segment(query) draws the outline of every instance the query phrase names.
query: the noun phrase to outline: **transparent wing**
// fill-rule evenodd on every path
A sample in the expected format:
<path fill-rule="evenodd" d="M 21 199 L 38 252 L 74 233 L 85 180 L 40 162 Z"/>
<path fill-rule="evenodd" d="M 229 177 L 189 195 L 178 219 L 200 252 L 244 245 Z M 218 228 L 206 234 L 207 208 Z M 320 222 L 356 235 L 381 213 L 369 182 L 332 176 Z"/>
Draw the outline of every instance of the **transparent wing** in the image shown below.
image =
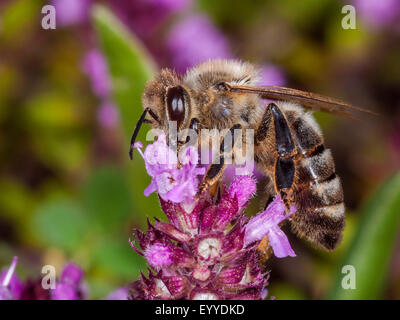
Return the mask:
<path fill-rule="evenodd" d="M 240 93 L 252 93 L 257 94 L 264 99 L 281 100 L 295 102 L 300 104 L 304 107 L 319 111 L 325 111 L 336 114 L 344 115 L 352 117 L 352 112 L 364 112 L 376 115 L 376 113 L 359 107 L 354 106 L 343 101 L 324 96 L 317 94 L 294 89 L 284 87 L 272 86 L 267 86 L 257 87 L 233 85 L 225 84 L 227 90 Z"/>

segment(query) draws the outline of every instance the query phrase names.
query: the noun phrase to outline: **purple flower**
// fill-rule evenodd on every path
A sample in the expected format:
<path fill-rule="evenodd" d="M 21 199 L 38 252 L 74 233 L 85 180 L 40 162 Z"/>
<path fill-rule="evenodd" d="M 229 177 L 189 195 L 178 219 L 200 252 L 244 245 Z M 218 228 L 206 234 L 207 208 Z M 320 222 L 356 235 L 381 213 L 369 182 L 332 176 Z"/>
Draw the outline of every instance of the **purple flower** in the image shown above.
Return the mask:
<path fill-rule="evenodd" d="M 177 71 L 184 72 L 187 68 L 192 67 L 201 62 L 215 58 L 228 58 L 232 57 L 227 41 L 224 37 L 215 27 L 208 17 L 203 15 L 196 15 L 194 16 L 190 16 L 179 22 L 173 27 L 168 37 L 167 45 L 169 49 L 173 65 Z"/>
<path fill-rule="evenodd" d="M 56 287 L 54 290 L 50 289 L 44 289 L 42 285 L 42 279 L 38 278 L 35 280 L 28 279 L 22 283 L 14 272 L 17 264 L 18 258 L 14 257 L 12 262 L 9 268 L 0 274 L 0 300 L 71 300 L 84 299 L 87 295 L 87 291 L 86 284 L 82 282 L 83 272 L 79 267 L 71 263 L 67 264 L 64 268 L 60 278 L 56 283 Z"/>
<path fill-rule="evenodd" d="M 268 275 L 259 268 L 260 258 L 257 248 L 262 238 L 268 236 L 269 243 L 277 257 L 294 256 L 286 237 L 279 227 L 280 223 L 294 213 L 295 207 L 285 216 L 285 207 L 278 195 L 268 209 L 249 221 L 243 210 L 256 191 L 256 181 L 249 176 L 237 176 L 228 188 L 224 190 L 217 201 L 213 201 L 207 193 L 203 194 L 194 203 L 193 209 L 188 212 L 182 204 L 165 198 L 161 192 L 165 190 L 157 185 L 153 189 L 159 192 L 161 207 L 168 219 L 169 223 L 156 220 L 154 224 L 148 223 L 148 229 L 146 233 L 136 230 L 137 243 L 131 242 L 132 249 L 146 258 L 149 268 L 147 277 L 142 274 L 140 279 L 131 285 L 132 299 L 265 299 L 267 292 L 265 288 L 268 281 Z M 195 150 L 185 153 L 181 160 L 181 169 L 176 168 L 176 155 L 171 156 L 163 134 L 157 141 L 147 147 L 144 155 L 147 170 L 154 180 L 172 170 L 178 176 L 182 172 L 196 168 L 197 156 Z M 189 173 L 179 180 L 179 184 L 192 183 L 191 179 L 196 175 Z M 172 166 L 166 163 L 167 159 L 172 159 Z M 136 147 L 140 148 L 141 144 L 137 143 Z M 191 165 L 191 169 L 184 168 Z"/>
<path fill-rule="evenodd" d="M 296 256 L 289 243 L 288 239 L 279 226 L 280 223 L 295 213 L 296 209 L 295 206 L 291 207 L 290 212 L 286 214 L 285 213 L 286 208 L 278 194 L 267 209 L 250 220 L 247 224 L 245 230 L 245 235 L 244 239 L 245 245 L 248 245 L 255 241 L 258 241 L 267 236 L 276 257 L 281 258 L 288 256 L 294 257 Z"/>
<path fill-rule="evenodd" d="M 63 26 L 66 26 L 84 22 L 87 21 L 88 17 L 89 9 L 91 5 L 92 0 L 53 0 L 52 3 L 55 6 L 57 23 Z"/>
<path fill-rule="evenodd" d="M 81 281 L 83 277 L 83 271 L 76 265 L 72 263 L 69 263 L 65 265 L 60 278 L 60 282 L 69 284 L 70 285 L 75 287 L 79 286 Z"/>
<path fill-rule="evenodd" d="M 83 271 L 76 265 L 71 263 L 65 265 L 60 278 L 56 284 L 56 288 L 52 291 L 51 296 L 52 300 L 76 300 L 85 299 L 87 295 L 86 285 L 82 282 L 83 275 Z"/>
<path fill-rule="evenodd" d="M 178 11 L 182 9 L 190 2 L 192 2 L 189 0 L 147 0 L 146 2 L 150 4 L 151 5 L 157 6 L 168 9 L 168 10 L 173 11 Z"/>
<path fill-rule="evenodd" d="M 245 223 L 247 219 L 239 206 L 239 202 L 243 204 L 247 203 L 253 194 L 250 190 L 255 190 L 255 181 L 249 177 L 241 177 L 234 181 L 228 191 L 224 192 L 219 202 L 215 204 L 205 197 L 200 199 L 191 213 L 187 213 L 180 205 L 169 201 L 165 201 L 160 197 L 161 206 L 171 223 L 162 222 L 157 220 L 154 225 L 150 224 L 147 232 L 136 231 L 137 240 L 140 247 L 134 250 L 145 256 L 150 267 L 148 277 L 142 275 L 140 279 L 132 284 L 132 299 L 260 299 L 266 296 L 264 288 L 267 284 L 268 278 L 258 265 L 259 257 L 255 250 L 255 246 L 244 246 Z"/>
<path fill-rule="evenodd" d="M 249 200 L 252 196 L 252 195 L 256 193 L 256 184 L 254 180 L 254 179 L 247 175 L 242 175 L 244 176 L 238 176 L 231 184 L 228 192 L 231 198 L 237 198 L 239 208 L 242 208 L 246 206 Z"/>
<path fill-rule="evenodd" d="M 0 274 L 0 300 L 48 300 L 49 296 L 48 291 L 42 288 L 41 279 L 34 281 L 28 279 L 22 283 L 15 272 L 18 260 L 18 257 L 14 257 L 10 266 L 10 267 Z"/>
<path fill-rule="evenodd" d="M 400 15 L 400 2 L 397 0 L 353 0 L 353 3 L 356 9 L 356 11 L 370 26 L 375 27 L 379 27 L 388 25 L 396 21 L 396 20 Z"/>
<path fill-rule="evenodd" d="M 122 20 L 138 35 L 143 38 L 149 37 L 155 30 L 157 30 L 170 14 L 177 12 L 182 10 L 190 4 L 193 0 L 134 0 L 136 1 L 128 0 L 120 0 L 116 1 L 110 1 L 110 4 L 114 9 Z"/>
<path fill-rule="evenodd" d="M 169 246 L 160 243 L 156 243 L 146 248 L 145 255 L 146 258 L 150 265 L 154 267 L 160 267 L 167 266 L 173 263 L 173 252 Z"/>
<path fill-rule="evenodd" d="M 97 115 L 98 121 L 103 127 L 108 128 L 115 128 L 119 123 L 120 118 L 120 114 L 118 108 L 112 103 L 107 101 L 103 103 L 99 106 L 99 107 Z"/>
<path fill-rule="evenodd" d="M 285 77 L 283 73 L 277 66 L 273 65 L 266 65 L 261 68 L 260 72 L 260 76 L 261 80 L 259 81 L 259 85 L 265 85 L 284 86 L 286 82 L 286 81 Z"/>
<path fill-rule="evenodd" d="M 0 273 L 0 300 L 18 300 L 21 296 L 23 290 L 23 286 L 20 280 L 16 274 L 15 275 L 15 270 L 18 262 L 18 258 L 14 257 L 9 268 L 4 271 Z"/>
<path fill-rule="evenodd" d="M 56 288 L 52 293 L 52 300 L 79 300 L 79 297 L 77 292 L 74 287 L 68 284 L 62 282 L 57 284 Z"/>
<path fill-rule="evenodd" d="M 186 206 L 191 206 L 194 201 L 194 197 L 197 191 L 198 181 L 197 175 L 204 173 L 204 168 L 197 168 L 198 156 L 196 150 L 192 147 L 187 148 L 180 156 L 179 163 L 181 166 L 178 170 L 178 158 L 175 152 L 168 147 L 165 134 L 160 134 L 155 142 L 147 146 L 144 155 L 140 149 L 142 145 L 136 142 L 135 146 L 141 154 L 145 162 L 146 170 L 152 178 L 150 185 L 145 189 L 144 194 L 147 196 L 156 191 L 163 200 L 177 203 L 181 203 Z"/>
<path fill-rule="evenodd" d="M 97 49 L 93 49 L 86 54 L 83 63 L 83 71 L 90 77 L 93 91 L 98 97 L 102 98 L 106 98 L 110 95 L 111 87 L 111 81 L 109 75 L 108 66 L 101 52 Z"/>
<path fill-rule="evenodd" d="M 129 291 L 127 288 L 121 287 L 122 288 L 118 288 L 113 291 L 107 296 L 106 300 L 128 300 L 129 295 Z"/>

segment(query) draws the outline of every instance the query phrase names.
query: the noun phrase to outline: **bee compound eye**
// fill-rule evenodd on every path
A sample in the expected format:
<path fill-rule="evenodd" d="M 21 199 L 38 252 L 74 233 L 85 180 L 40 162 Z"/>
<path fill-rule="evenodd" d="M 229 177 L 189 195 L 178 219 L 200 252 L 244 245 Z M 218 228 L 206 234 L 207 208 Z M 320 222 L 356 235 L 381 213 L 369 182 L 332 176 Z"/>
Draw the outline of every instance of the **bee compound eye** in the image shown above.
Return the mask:
<path fill-rule="evenodd" d="M 185 93 L 183 88 L 179 86 L 175 87 L 173 87 L 168 89 L 167 96 L 167 106 L 169 118 L 170 121 L 175 121 L 177 122 L 177 126 L 180 127 L 180 126 L 183 121 L 185 117 Z"/>

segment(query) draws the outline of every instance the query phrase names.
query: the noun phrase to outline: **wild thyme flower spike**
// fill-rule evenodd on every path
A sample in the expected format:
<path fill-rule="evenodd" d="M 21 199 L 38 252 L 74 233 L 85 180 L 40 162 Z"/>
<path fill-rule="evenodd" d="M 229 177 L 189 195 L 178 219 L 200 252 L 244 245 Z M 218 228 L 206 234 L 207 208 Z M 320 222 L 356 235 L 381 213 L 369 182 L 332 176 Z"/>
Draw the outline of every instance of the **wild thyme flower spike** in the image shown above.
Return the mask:
<path fill-rule="evenodd" d="M 156 219 L 153 225 L 148 221 L 148 232 L 136 231 L 137 244 L 131 243 L 134 250 L 145 257 L 149 267 L 147 276 L 141 274 L 141 279 L 134 282 L 131 288 L 131 299 L 263 299 L 267 296 L 268 273 L 262 271 L 257 247 L 263 237 L 268 236 L 276 257 L 295 256 L 286 237 L 279 227 L 279 223 L 294 213 L 295 207 L 286 216 L 284 206 L 280 198 L 276 197 L 272 203 L 266 210 L 250 220 L 244 213 L 244 209 L 256 191 L 256 182 L 249 176 L 239 176 L 224 190 L 218 203 L 214 203 L 205 192 L 196 203 L 194 197 L 198 186 L 197 153 L 194 149 L 185 152 L 186 160 L 181 162 L 182 166 L 178 169 L 176 163 L 177 158 L 171 154 L 164 136 L 159 136 L 158 140 L 147 147 L 144 153 L 140 150 L 141 144 L 136 145 L 145 160 L 146 168 L 153 180 L 144 194 L 157 190 L 162 209 L 170 222 L 163 222 Z M 165 158 L 176 162 L 165 163 Z M 187 211 L 187 203 L 193 204 Z"/>

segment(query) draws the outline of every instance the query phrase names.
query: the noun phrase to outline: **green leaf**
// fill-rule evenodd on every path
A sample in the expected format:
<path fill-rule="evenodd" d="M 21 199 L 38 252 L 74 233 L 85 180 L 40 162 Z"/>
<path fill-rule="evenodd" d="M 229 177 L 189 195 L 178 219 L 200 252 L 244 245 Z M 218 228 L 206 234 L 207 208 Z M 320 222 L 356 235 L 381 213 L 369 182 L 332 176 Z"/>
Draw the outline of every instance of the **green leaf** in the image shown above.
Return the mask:
<path fill-rule="evenodd" d="M 132 211 L 132 205 L 129 185 L 121 170 L 111 167 L 95 170 L 92 174 L 83 189 L 83 202 L 88 212 L 91 216 L 92 220 L 104 230 L 110 231 L 110 228 L 116 227 L 120 229 L 122 224 L 125 223 Z"/>
<path fill-rule="evenodd" d="M 299 289 L 292 285 L 290 285 L 286 283 L 281 282 L 277 282 L 275 283 L 271 283 L 271 284 L 268 288 L 268 293 L 267 300 L 271 298 L 272 297 L 276 297 L 276 299 L 281 300 L 306 300 L 307 298 L 306 294 Z"/>
<path fill-rule="evenodd" d="M 146 266 L 144 258 L 135 252 L 131 247 L 128 241 L 120 241 L 108 238 L 98 244 L 94 251 L 93 256 L 95 267 L 106 272 L 111 276 L 117 274 L 120 279 L 122 278 L 130 281 L 138 279 L 141 270 L 145 270 Z"/>
<path fill-rule="evenodd" d="M 141 96 L 145 86 L 146 82 L 152 78 L 156 69 L 154 62 L 150 58 L 150 54 L 146 52 L 144 47 L 139 40 L 135 38 L 113 14 L 113 13 L 101 5 L 95 5 L 92 12 L 94 21 L 99 38 L 101 46 L 108 62 L 113 84 L 114 97 L 121 111 L 123 125 L 125 130 L 128 135 L 132 133 L 135 122 L 143 111 L 141 104 Z"/>
<path fill-rule="evenodd" d="M 337 271 L 338 276 L 336 280 L 334 288 L 329 296 L 330 299 L 377 299 L 381 298 L 386 283 L 390 259 L 393 252 L 396 237 L 398 234 L 400 223 L 400 171 L 382 186 L 374 197 L 368 203 L 362 213 L 358 229 L 352 244 L 342 264 L 339 265 Z M 356 289 L 342 289 L 342 280 L 345 275 L 341 273 L 342 267 L 346 265 L 354 266 L 356 274 Z"/>
<path fill-rule="evenodd" d="M 144 90 L 146 82 L 153 78 L 156 69 L 155 64 L 150 57 L 139 40 L 125 28 L 115 16 L 108 9 L 101 5 L 94 5 L 92 14 L 102 49 L 108 63 L 113 82 L 114 90 L 114 98 L 120 110 L 121 118 L 125 133 L 126 157 L 128 161 L 128 153 L 130 138 L 136 123 L 143 111 L 141 100 L 141 96 Z M 133 211 L 135 222 L 145 225 L 145 216 L 161 216 L 162 214 L 159 208 L 157 196 L 153 195 L 146 199 L 143 194 L 144 190 L 150 182 L 150 178 L 147 174 L 144 165 L 143 159 L 136 153 L 133 159 L 128 165 L 132 190 L 131 196 L 134 207 Z M 147 127 L 142 129 L 138 137 L 138 141 L 144 141 L 145 134 Z"/>
<path fill-rule="evenodd" d="M 60 198 L 45 202 L 38 207 L 32 220 L 34 233 L 39 240 L 45 245 L 58 247 L 70 252 L 71 252 L 80 246 L 84 241 L 85 236 L 89 227 L 86 218 L 82 209 L 79 205 L 71 199 L 67 198 Z"/>

